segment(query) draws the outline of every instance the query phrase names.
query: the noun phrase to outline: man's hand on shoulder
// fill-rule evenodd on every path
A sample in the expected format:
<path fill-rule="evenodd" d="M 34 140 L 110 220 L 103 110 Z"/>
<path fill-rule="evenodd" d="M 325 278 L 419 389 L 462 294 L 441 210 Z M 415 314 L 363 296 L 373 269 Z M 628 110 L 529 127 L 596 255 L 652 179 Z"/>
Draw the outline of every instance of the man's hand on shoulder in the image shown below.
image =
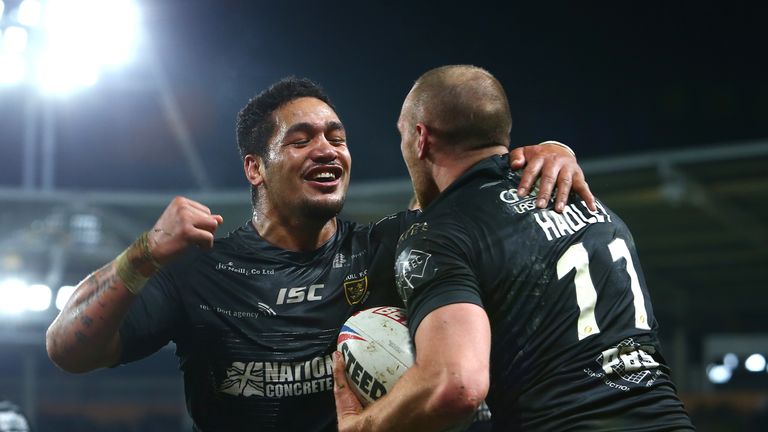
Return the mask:
<path fill-rule="evenodd" d="M 571 149 L 561 143 L 553 141 L 548 141 L 541 144 L 516 148 L 510 151 L 510 167 L 515 170 L 523 168 L 522 176 L 518 192 L 519 196 L 526 196 L 532 189 L 536 179 L 540 177 L 538 196 L 536 207 L 545 208 L 552 197 L 552 193 L 556 190 L 555 205 L 555 211 L 562 212 L 567 202 L 568 197 L 571 191 L 577 193 L 584 201 L 590 210 L 597 211 L 594 198 L 585 179 L 582 169 L 578 164 L 575 155 Z"/>

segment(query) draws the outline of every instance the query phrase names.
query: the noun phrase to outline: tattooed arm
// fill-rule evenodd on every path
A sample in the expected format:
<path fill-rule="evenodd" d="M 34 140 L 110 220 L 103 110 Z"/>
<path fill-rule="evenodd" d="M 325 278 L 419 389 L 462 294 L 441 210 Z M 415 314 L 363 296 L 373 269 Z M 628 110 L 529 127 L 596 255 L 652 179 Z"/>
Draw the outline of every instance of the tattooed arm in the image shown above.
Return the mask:
<path fill-rule="evenodd" d="M 64 370 L 75 373 L 85 372 L 101 367 L 107 367 L 116 364 L 121 352 L 121 346 L 118 330 L 135 296 L 123 284 L 116 273 L 116 263 L 112 261 L 86 278 L 81 282 L 65 307 L 49 328 L 46 337 L 47 349 L 51 360 Z M 135 249 L 133 244 L 128 251 Z"/>
<path fill-rule="evenodd" d="M 171 202 L 153 228 L 135 242 L 117 258 L 87 277 L 81 282 L 64 308 L 48 329 L 46 336 L 47 351 L 51 360 L 64 370 L 75 373 L 87 372 L 102 367 L 108 367 L 118 363 L 122 348 L 119 329 L 133 301 L 139 294 L 144 282 L 156 272 L 159 266 L 169 263 L 191 245 L 206 248 L 212 248 L 215 230 L 223 221 L 220 215 L 213 215 L 206 206 L 186 198 L 178 197 Z"/>

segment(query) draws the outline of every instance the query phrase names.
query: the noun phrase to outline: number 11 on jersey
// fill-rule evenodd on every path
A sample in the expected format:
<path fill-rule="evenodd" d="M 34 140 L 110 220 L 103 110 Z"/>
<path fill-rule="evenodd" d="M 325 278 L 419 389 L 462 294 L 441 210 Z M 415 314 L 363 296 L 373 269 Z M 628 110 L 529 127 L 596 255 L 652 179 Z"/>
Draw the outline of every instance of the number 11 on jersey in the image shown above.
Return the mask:
<path fill-rule="evenodd" d="M 580 311 L 577 326 L 579 340 L 600 332 L 595 316 L 595 307 L 597 299 L 597 293 L 592 280 L 589 269 L 589 253 L 582 243 L 578 243 L 569 247 L 557 262 L 557 271 L 558 279 L 565 277 L 573 269 L 577 270 L 574 281 L 578 306 Z M 626 271 L 629 275 L 635 313 L 635 328 L 650 330 L 643 295 L 636 270 L 630 253 L 626 243 L 623 239 L 617 238 L 607 245 L 614 263 L 624 258 L 626 263 Z"/>

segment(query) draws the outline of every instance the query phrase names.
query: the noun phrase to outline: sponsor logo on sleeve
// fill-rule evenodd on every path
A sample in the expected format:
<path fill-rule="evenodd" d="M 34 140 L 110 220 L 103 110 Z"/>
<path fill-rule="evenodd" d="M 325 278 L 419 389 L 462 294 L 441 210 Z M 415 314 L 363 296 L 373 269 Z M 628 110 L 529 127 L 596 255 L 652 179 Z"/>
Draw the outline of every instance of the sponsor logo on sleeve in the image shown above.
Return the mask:
<path fill-rule="evenodd" d="M 403 232 L 399 238 L 399 241 L 403 241 L 408 238 L 414 235 L 428 231 L 429 227 L 428 222 L 422 222 L 420 223 L 415 223 L 411 225 L 408 229 Z"/>
<path fill-rule="evenodd" d="M 426 252 L 414 249 L 407 251 L 403 251 L 400 255 L 396 264 L 396 283 L 401 296 L 405 302 L 409 298 L 413 291 L 416 280 L 424 277 L 429 260 L 432 255 Z"/>

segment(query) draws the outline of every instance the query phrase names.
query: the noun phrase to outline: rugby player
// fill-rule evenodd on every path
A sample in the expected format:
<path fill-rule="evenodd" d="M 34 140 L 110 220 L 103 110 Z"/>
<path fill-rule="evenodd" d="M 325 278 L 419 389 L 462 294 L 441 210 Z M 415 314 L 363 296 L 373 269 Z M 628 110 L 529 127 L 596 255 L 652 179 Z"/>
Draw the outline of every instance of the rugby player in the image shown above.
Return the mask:
<path fill-rule="evenodd" d="M 493 431 L 662 431 L 694 429 L 670 379 L 670 370 L 660 352 L 657 324 L 632 237 L 624 222 L 600 201 L 594 211 L 572 196 L 562 214 L 533 206 L 534 197 L 520 196 L 520 173 L 509 168 L 507 152 L 511 120 L 506 94 L 498 80 L 481 68 L 458 65 L 433 69 L 419 78 L 405 99 L 397 126 L 401 135 L 401 150 L 423 212 L 399 239 L 395 269 L 398 290 L 407 306 L 408 324 L 415 347 L 415 363 L 387 395 L 363 409 L 347 385 L 340 353 L 335 353 L 335 389 L 339 431 L 437 431 L 463 424 L 485 398 L 493 416 Z"/>

